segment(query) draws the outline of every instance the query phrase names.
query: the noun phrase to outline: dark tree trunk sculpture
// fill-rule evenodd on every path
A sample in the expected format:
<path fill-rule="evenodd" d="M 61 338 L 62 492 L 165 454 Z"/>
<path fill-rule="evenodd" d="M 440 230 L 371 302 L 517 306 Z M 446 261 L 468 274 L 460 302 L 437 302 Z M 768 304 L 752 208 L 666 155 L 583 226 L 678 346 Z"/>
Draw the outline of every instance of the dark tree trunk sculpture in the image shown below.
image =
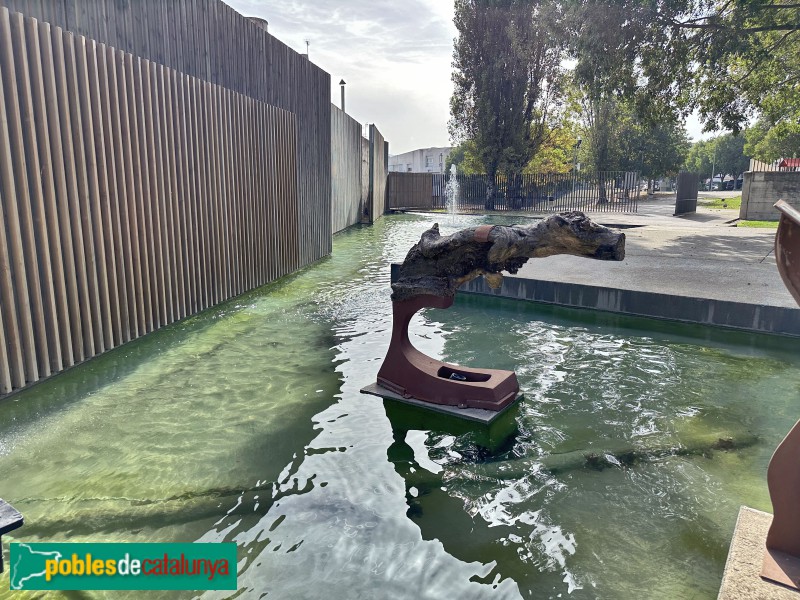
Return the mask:
<path fill-rule="evenodd" d="M 408 339 L 408 326 L 414 314 L 424 307 L 448 308 L 461 284 L 483 275 L 492 288 L 501 286 L 503 270 L 514 274 L 529 258 L 568 254 L 606 260 L 623 260 L 625 236 L 593 222 L 579 211 L 552 216 L 531 227 L 483 226 L 465 229 L 445 237 L 441 237 L 437 224 L 424 233 L 418 243 L 412 247 L 400 268 L 397 281 L 393 285 L 393 332 L 388 353 L 378 374 L 379 385 L 405 397 L 445 405 L 493 410 L 502 410 L 517 398 L 519 386 L 514 372 L 488 369 L 472 369 L 449 364 L 430 358 L 414 348 Z"/>
<path fill-rule="evenodd" d="M 407 300 L 422 295 L 453 297 L 461 284 L 483 275 L 492 288 L 498 288 L 502 281 L 502 270 L 514 274 L 530 258 L 567 254 L 605 260 L 620 260 L 624 258 L 625 236 L 595 223 L 579 211 L 552 216 L 532 226 L 483 226 L 464 229 L 445 237 L 441 237 L 437 224 L 423 234 L 419 242 L 411 248 L 400 269 L 398 280 L 392 285 L 393 291 L 392 300 L 396 302 Z"/>

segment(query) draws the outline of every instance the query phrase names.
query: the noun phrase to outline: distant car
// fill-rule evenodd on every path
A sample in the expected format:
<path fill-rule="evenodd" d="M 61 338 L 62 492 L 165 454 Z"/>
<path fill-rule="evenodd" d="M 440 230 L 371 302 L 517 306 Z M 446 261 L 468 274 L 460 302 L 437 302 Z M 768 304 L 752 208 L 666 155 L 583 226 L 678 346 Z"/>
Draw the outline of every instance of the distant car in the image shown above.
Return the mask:
<path fill-rule="evenodd" d="M 731 180 L 724 182 L 724 189 L 728 191 L 730 191 L 734 190 L 735 182 L 732 178 Z"/>
<path fill-rule="evenodd" d="M 660 183 L 658 182 L 654 182 L 653 191 L 656 192 L 660 191 Z"/>
<path fill-rule="evenodd" d="M 744 178 L 740 177 L 736 180 L 735 185 L 735 189 L 737 190 L 741 190 L 743 185 L 743 179 Z"/>

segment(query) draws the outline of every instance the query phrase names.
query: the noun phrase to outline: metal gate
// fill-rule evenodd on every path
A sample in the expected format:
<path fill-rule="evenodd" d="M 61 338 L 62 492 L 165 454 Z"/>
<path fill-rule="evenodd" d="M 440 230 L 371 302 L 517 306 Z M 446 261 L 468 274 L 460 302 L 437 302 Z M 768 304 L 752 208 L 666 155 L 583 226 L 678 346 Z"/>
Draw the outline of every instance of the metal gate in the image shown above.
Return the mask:
<path fill-rule="evenodd" d="M 640 193 L 639 172 L 604 171 L 592 174 L 527 174 L 515 176 L 497 175 L 494 180 L 494 202 L 487 202 L 487 191 L 490 181 L 488 175 L 462 175 L 392 172 L 388 173 L 387 194 L 387 209 L 401 209 L 434 210 L 447 208 L 447 188 L 456 189 L 457 212 L 516 211 L 539 213 L 551 213 L 578 210 L 588 212 L 637 212 Z M 458 186 L 450 185 L 454 176 Z"/>

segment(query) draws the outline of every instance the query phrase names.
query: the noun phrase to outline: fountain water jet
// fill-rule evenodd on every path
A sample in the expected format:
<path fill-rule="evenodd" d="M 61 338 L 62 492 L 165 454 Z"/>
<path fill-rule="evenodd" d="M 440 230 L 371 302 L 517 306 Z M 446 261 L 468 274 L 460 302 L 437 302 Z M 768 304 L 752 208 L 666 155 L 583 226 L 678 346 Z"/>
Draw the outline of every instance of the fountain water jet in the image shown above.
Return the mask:
<path fill-rule="evenodd" d="M 457 168 L 455 164 L 452 164 L 450 168 L 450 176 L 447 182 L 445 190 L 447 210 L 450 215 L 450 224 L 455 226 L 456 218 L 459 208 L 459 195 L 460 191 L 459 187 L 459 183 L 457 179 Z"/>

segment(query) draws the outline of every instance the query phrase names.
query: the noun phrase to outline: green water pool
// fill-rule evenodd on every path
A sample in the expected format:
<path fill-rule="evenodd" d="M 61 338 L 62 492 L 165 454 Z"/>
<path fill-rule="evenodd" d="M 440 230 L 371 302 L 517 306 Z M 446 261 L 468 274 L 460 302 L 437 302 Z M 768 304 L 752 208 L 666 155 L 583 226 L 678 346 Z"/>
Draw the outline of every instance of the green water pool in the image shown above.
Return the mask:
<path fill-rule="evenodd" d="M 412 343 L 430 355 L 463 365 L 516 370 L 525 399 L 515 414 L 516 435 L 493 451 L 487 451 L 472 432 L 453 433 L 391 420 L 381 400 L 358 392 L 374 380 L 390 336 L 389 269 L 433 222 L 433 216 L 407 215 L 384 218 L 376 226 L 352 229 L 335 237 L 333 255 L 293 276 L 111 352 L 0 403 L 0 495 L 25 514 L 26 526 L 4 539 L 6 553 L 9 541 L 235 541 L 240 553 L 237 598 L 715 598 L 739 505 L 770 510 L 764 472 L 772 451 L 800 414 L 800 360 L 795 341 L 491 298 L 461 296 L 449 311 L 428 310 L 413 320 Z M 11 592 L 7 572 L 0 577 L 0 598 L 26 596 Z M 195 593 L 164 592 L 147 597 L 194 597 Z M 458 226 L 482 223 L 482 217 L 467 217 Z M 719 438 L 733 440 L 733 449 L 720 449 Z M 231 592 L 207 592 L 204 597 L 225 598 Z M 103 597 L 102 591 L 72 597 Z M 443 233 L 453 227 L 441 216 Z"/>

